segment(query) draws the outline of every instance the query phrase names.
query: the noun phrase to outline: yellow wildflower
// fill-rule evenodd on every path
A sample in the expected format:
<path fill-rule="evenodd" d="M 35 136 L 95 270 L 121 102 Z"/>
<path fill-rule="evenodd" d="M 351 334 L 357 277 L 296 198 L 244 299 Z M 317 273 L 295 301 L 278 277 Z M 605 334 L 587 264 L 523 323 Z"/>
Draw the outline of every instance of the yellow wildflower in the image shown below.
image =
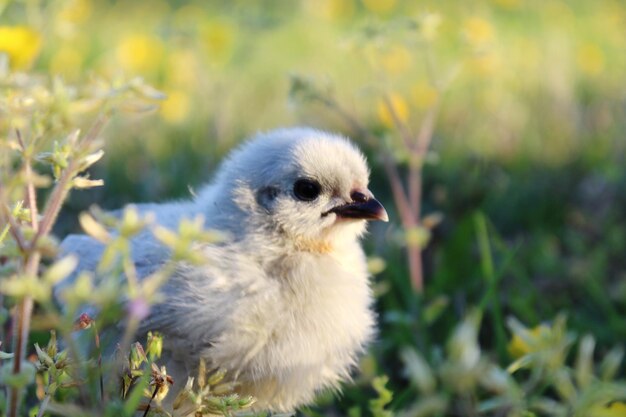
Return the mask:
<path fill-rule="evenodd" d="M 423 81 L 411 87 L 410 93 L 411 99 L 414 104 L 418 109 L 423 110 L 427 109 L 432 107 L 436 101 L 439 95 L 439 91 L 429 83 Z"/>
<path fill-rule="evenodd" d="M 605 57 L 603 52 L 598 45 L 591 43 L 585 43 L 577 50 L 577 63 L 580 70 L 585 74 L 593 76 L 598 75 L 603 72 L 605 65 Z"/>
<path fill-rule="evenodd" d="M 28 27 L 24 26 L 0 26 L 0 53 L 4 53 L 8 56 L 10 67 L 14 69 L 22 70 L 29 69 L 32 65 L 39 52 L 41 45 L 41 37 L 39 33 Z"/>
<path fill-rule="evenodd" d="M 234 47 L 236 31 L 235 26 L 229 21 L 222 20 L 220 21 L 214 21 L 203 27 L 201 35 L 203 43 L 207 50 L 209 56 L 214 63 L 224 63 L 228 61 L 232 55 Z"/>
<path fill-rule="evenodd" d="M 167 98 L 161 103 L 161 113 L 164 119 L 173 124 L 185 121 L 190 112 L 190 100 L 188 94 L 179 90 L 172 91 L 167 94 Z"/>
<path fill-rule="evenodd" d="M 395 125 L 394 118 L 389 108 L 389 103 L 399 121 L 404 122 L 408 121 L 409 109 L 406 100 L 400 95 L 396 93 L 393 93 L 388 96 L 389 101 L 381 99 L 378 103 L 378 116 L 383 125 L 391 129 Z"/>
<path fill-rule="evenodd" d="M 480 17 L 473 17 L 466 19 L 463 25 L 463 35 L 469 44 L 475 47 L 483 46 L 493 40 L 494 36 L 494 29 L 490 22 Z"/>
<path fill-rule="evenodd" d="M 369 257 L 367 260 L 367 267 L 368 271 L 371 275 L 375 275 L 380 273 L 386 269 L 386 263 L 384 259 L 380 257 Z"/>
<path fill-rule="evenodd" d="M 517 334 L 514 334 L 507 347 L 510 355 L 514 358 L 519 358 L 533 351 L 533 341 L 541 339 L 545 334 L 550 332 L 550 327 L 544 324 L 535 327 L 529 330 L 527 335 L 526 340 Z"/>
<path fill-rule="evenodd" d="M 309 0 L 307 3 L 307 9 L 312 13 L 322 18 L 330 21 L 334 21 L 349 18 L 354 14 L 354 9 L 355 9 L 353 0 Z"/>
<path fill-rule="evenodd" d="M 144 73 L 153 71 L 159 65 L 164 52 L 164 48 L 162 43 L 157 37 L 140 34 L 130 35 L 122 39 L 116 50 L 117 57 L 121 66 L 126 70 L 133 73 Z"/>
<path fill-rule="evenodd" d="M 497 71 L 500 67 L 501 61 L 499 56 L 492 50 L 487 52 L 481 53 L 475 56 L 470 59 L 470 67 L 472 71 L 478 75 L 482 76 L 486 76 L 491 75 Z"/>
<path fill-rule="evenodd" d="M 402 73 L 409 69 L 411 65 L 412 57 L 410 52 L 405 46 L 395 45 L 390 48 L 382 54 L 381 63 L 384 69 L 389 73 L 395 75 Z"/>
<path fill-rule="evenodd" d="M 364 7 L 370 11 L 379 14 L 386 14 L 390 12 L 395 8 L 397 1 L 395 0 L 363 0 Z"/>
<path fill-rule="evenodd" d="M 406 229 L 405 238 L 407 246 L 411 247 L 424 248 L 428 243 L 431 237 L 431 231 L 421 226 L 415 226 Z"/>
<path fill-rule="evenodd" d="M 602 406 L 596 406 L 592 407 L 589 411 L 589 417 L 622 417 L 626 416 L 626 403 L 622 402 L 614 402 L 610 404 Z"/>

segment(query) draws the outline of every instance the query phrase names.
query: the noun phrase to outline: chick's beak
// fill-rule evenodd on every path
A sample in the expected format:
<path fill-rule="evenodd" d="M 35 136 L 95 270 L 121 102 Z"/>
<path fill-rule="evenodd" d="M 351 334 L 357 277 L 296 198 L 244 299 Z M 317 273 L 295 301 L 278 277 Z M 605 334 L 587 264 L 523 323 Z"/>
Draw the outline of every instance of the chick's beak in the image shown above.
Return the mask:
<path fill-rule="evenodd" d="M 353 193 L 353 201 L 349 203 L 338 206 L 330 210 L 328 213 L 332 212 L 343 218 L 371 220 L 379 220 L 385 222 L 389 220 L 387 212 L 381 203 L 373 197 L 367 196 L 361 193 Z"/>

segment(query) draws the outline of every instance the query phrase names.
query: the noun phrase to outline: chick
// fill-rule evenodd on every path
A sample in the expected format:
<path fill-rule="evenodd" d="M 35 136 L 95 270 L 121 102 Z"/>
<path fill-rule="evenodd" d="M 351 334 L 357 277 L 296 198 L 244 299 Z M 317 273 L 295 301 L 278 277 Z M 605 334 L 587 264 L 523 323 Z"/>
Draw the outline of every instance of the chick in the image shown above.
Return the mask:
<path fill-rule="evenodd" d="M 137 205 L 140 211 L 154 213 L 159 224 L 174 228 L 182 218 L 204 215 L 206 227 L 224 232 L 229 239 L 218 244 L 202 245 L 197 249 L 207 262 L 201 266 L 181 265 L 163 288 L 163 301 L 154 307 L 141 326 L 142 333 L 152 330 L 163 333 L 168 370 L 175 380 L 174 392 L 182 388 L 188 375 L 195 375 L 201 357 L 210 367 L 223 369 L 237 381 L 241 393 L 257 397 L 256 408 L 279 412 L 288 412 L 313 400 L 318 391 L 338 387 L 340 382 L 347 379 L 358 355 L 373 337 L 375 324 L 365 256 L 358 240 L 365 232 L 367 220 L 388 220 L 386 211 L 367 188 L 369 172 L 364 156 L 346 138 L 309 128 L 289 128 L 258 135 L 231 153 L 217 172 L 214 182 L 200 191 L 193 201 Z M 153 238 L 143 235 L 133 241 L 133 257 L 140 275 L 148 275 L 167 259 L 168 251 Z M 98 243 L 85 236 L 72 235 L 64 240 L 62 247 L 65 253 L 76 253 L 81 261 L 79 269 L 94 269 L 102 249 Z"/>

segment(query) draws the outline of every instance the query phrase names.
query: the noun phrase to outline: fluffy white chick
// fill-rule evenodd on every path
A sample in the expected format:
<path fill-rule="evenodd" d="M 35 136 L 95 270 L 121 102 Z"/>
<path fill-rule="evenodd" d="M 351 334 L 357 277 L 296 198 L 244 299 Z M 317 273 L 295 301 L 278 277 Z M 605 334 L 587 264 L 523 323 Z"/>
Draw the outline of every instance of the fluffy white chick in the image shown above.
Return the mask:
<path fill-rule="evenodd" d="M 142 212 L 155 212 L 158 223 L 174 228 L 183 217 L 204 216 L 206 227 L 226 232 L 228 241 L 196 248 L 208 262 L 202 266 L 181 265 L 163 289 L 164 302 L 154 307 L 140 331 L 156 330 L 163 334 L 168 370 L 175 380 L 174 393 L 183 386 L 188 375 L 195 375 L 200 357 L 204 359 L 209 367 L 225 369 L 232 379 L 237 379 L 240 393 L 257 397 L 256 408 L 274 411 L 290 411 L 313 400 L 316 393 L 326 388 L 337 388 L 340 381 L 347 379 L 358 355 L 373 335 L 375 322 L 365 257 L 359 242 L 369 220 L 387 221 L 387 212 L 368 189 L 368 171 L 366 160 L 356 147 L 343 137 L 307 128 L 291 128 L 260 134 L 231 153 L 219 170 L 213 183 L 200 191 L 194 201 L 138 205 Z M 138 270 L 144 276 L 167 260 L 167 250 L 151 237 L 143 235 L 133 241 L 133 255 Z M 69 236 L 63 243 L 64 251 L 78 253 L 82 268 L 93 269 L 102 250 L 98 243 L 85 236 Z"/>

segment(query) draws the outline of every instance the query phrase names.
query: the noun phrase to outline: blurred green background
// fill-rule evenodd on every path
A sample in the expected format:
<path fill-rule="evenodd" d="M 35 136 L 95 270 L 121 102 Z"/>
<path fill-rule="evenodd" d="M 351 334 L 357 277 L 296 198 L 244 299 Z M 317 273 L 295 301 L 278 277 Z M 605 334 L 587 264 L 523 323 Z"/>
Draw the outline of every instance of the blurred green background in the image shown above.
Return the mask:
<path fill-rule="evenodd" d="M 71 85 L 95 76 L 111 80 L 139 76 L 168 96 L 151 115 L 118 117 L 106 130 L 106 156 L 91 176 L 105 179 L 106 187 L 74 194 L 57 231 L 61 235 L 77 228 L 74 215 L 94 203 L 112 209 L 129 202 L 162 200 L 188 196 L 191 189 L 208 180 L 225 153 L 243 139 L 259 131 L 293 125 L 308 125 L 352 135 L 344 120 L 321 104 L 291 95 L 293 76 L 301 76 L 335 99 L 381 139 L 380 145 L 362 144 L 373 167 L 373 191 L 384 199 L 392 215 L 391 225 L 375 226 L 365 245 L 381 272 L 374 277 L 381 327 L 379 341 L 362 364 L 362 385 L 375 374 L 390 374 L 398 408 L 414 396 L 397 353 L 405 346 L 417 346 L 428 358 L 472 305 L 485 310 L 479 339 L 487 355 L 507 357 L 507 334 L 501 319 L 511 314 L 530 326 L 552 319 L 559 312 L 566 312 L 571 328 L 596 335 L 600 352 L 623 340 L 626 330 L 626 172 L 623 168 L 626 112 L 626 4 L 617 0 L 575 1 L 539 0 L 441 1 L 377 0 L 228 1 L 96 0 L 1 2 L 0 49 L 9 55 L 12 68 L 58 75 Z M 380 100 L 387 94 L 397 114 L 415 132 L 429 109 L 441 99 L 432 147 L 424 172 L 424 214 L 441 213 L 444 219 L 435 229 L 424 253 L 426 276 L 424 296 L 411 292 L 402 248 L 405 240 L 379 159 L 380 148 L 398 141 L 390 116 Z M 343 410 L 366 401 L 370 393 L 353 386 L 335 406 Z M 486 236 L 491 244 L 487 253 L 478 243 Z M 397 163 L 405 170 L 406 157 L 396 152 Z"/>

